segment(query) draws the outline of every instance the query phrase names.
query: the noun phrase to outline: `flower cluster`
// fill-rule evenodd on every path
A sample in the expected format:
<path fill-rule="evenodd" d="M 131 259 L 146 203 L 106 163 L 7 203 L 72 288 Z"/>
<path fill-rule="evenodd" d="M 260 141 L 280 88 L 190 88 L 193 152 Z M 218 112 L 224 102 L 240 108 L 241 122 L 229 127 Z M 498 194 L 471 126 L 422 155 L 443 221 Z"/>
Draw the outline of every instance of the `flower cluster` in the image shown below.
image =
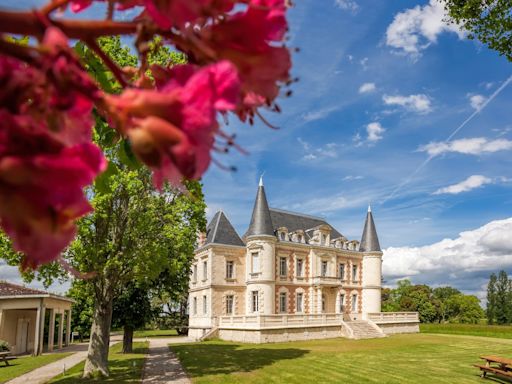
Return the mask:
<path fill-rule="evenodd" d="M 0 61 L 1 106 L 0 111 L 0 213 L 2 228 L 13 240 L 14 247 L 25 255 L 22 267 L 35 267 L 40 264 L 55 259 L 74 237 L 76 231 L 75 220 L 91 210 L 82 190 L 87 185 L 105 168 L 106 163 L 100 149 L 91 142 L 93 100 L 97 95 L 97 88 L 89 79 L 69 50 L 65 37 L 57 30 L 52 28 L 47 30 L 42 46 L 46 53 L 32 57 L 33 65 L 29 65 L 17 59 L 1 56 Z"/>
<path fill-rule="evenodd" d="M 14 247 L 25 254 L 23 266 L 32 268 L 55 259 L 75 236 L 77 219 L 91 210 L 83 191 L 107 165 L 102 152 L 92 141 L 93 107 L 129 143 L 136 157 L 153 171 L 155 185 L 160 188 L 166 180 L 179 187 L 183 179 L 199 179 L 211 163 L 213 150 L 224 150 L 219 140 L 228 146 L 233 144 L 232 138 L 223 133 L 218 122 L 220 115 L 233 114 L 241 120 L 252 123 L 257 115 L 265 122 L 259 110 L 280 111 L 276 99 L 290 83 L 291 55 L 285 44 L 287 0 L 118 0 L 100 1 L 108 6 L 107 21 L 52 20 L 54 10 L 67 8 L 76 13 L 91 6 L 94 0 L 53 0 L 37 12 L 14 13 L 0 12 L 0 177 L 0 226 L 13 240 Z M 122 87 L 119 93 L 107 94 L 90 79 L 69 45 L 68 38 L 82 40 L 105 64 Z M 140 69 L 120 68 L 97 44 L 96 37 L 111 34 L 131 34 L 140 58 Z M 148 45 L 157 34 L 166 43 L 186 54 L 187 64 L 166 67 L 148 64 Z M 37 45 L 24 46 L 5 39 L 5 33 L 32 35 L 38 39 Z M 142 10 L 132 21 L 116 22 L 112 13 L 134 8 Z"/>

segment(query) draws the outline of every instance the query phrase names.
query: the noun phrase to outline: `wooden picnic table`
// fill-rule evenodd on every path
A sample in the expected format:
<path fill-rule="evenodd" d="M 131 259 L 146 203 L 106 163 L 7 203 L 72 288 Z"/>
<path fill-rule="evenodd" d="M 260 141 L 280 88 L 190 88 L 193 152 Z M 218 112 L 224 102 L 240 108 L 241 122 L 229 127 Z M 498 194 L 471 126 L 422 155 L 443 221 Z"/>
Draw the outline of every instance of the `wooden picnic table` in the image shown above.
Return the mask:
<path fill-rule="evenodd" d="M 16 357 L 12 356 L 10 351 L 3 351 L 1 352 L 0 353 L 0 361 L 4 362 L 6 366 L 9 366 L 9 360 L 16 359 Z"/>
<path fill-rule="evenodd" d="M 481 372 L 482 372 L 481 377 L 485 378 L 487 373 L 491 373 L 502 376 L 512 380 L 512 359 L 494 355 L 487 355 L 485 356 L 480 356 L 480 360 L 481 359 L 486 361 L 485 365 L 474 364 L 476 365 L 474 366 L 480 368 Z"/>

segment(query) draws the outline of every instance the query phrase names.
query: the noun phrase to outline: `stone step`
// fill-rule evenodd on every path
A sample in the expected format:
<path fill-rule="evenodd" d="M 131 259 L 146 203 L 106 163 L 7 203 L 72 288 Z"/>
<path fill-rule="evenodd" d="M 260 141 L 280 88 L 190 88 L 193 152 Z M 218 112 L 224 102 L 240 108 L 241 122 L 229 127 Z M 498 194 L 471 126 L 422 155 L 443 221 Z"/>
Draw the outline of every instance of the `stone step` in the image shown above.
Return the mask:
<path fill-rule="evenodd" d="M 376 329 L 372 325 L 365 321 L 357 320 L 359 321 L 354 321 L 346 322 L 347 327 L 349 327 L 352 331 L 352 338 L 357 339 L 380 338 L 386 336 L 383 332 Z"/>

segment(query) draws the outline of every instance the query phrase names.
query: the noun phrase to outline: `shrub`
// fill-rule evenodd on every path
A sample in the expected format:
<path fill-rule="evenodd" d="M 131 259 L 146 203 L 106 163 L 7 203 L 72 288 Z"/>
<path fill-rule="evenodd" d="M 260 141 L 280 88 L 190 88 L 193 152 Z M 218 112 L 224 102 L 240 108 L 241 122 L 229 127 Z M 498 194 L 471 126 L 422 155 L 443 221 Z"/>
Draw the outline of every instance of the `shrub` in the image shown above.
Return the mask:
<path fill-rule="evenodd" d="M 0 352 L 8 351 L 10 350 L 10 346 L 9 345 L 6 341 L 2 340 L 0 340 Z"/>

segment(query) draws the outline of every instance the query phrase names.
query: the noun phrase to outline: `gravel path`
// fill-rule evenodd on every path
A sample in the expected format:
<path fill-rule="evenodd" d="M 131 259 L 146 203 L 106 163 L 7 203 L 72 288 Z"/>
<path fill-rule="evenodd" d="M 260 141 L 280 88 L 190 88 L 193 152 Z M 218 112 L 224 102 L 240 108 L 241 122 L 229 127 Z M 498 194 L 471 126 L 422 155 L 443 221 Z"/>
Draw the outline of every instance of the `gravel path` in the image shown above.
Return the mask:
<path fill-rule="evenodd" d="M 167 384 L 171 383 L 176 384 L 189 384 L 191 382 L 174 353 L 170 351 L 168 346 L 170 343 L 185 342 L 191 341 L 184 337 L 174 337 L 172 338 L 150 338 L 149 340 L 150 344 L 144 367 L 144 372 L 142 384 Z"/>

